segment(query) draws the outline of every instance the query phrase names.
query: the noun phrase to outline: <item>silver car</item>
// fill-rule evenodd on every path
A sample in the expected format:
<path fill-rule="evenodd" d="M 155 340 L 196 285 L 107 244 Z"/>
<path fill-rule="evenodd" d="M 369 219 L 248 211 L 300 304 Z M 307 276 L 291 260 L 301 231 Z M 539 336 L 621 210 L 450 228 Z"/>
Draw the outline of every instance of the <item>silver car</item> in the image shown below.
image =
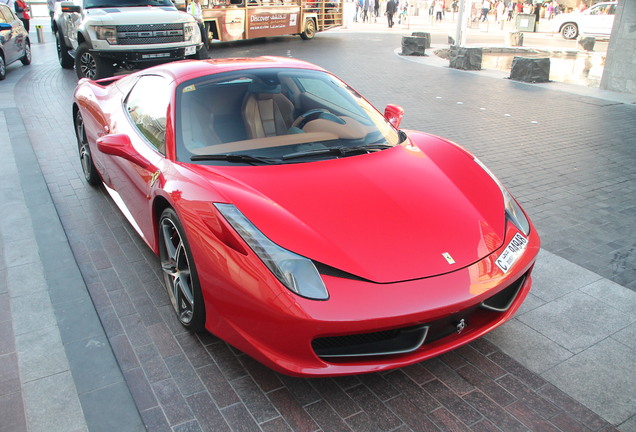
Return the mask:
<path fill-rule="evenodd" d="M 29 35 L 24 27 L 22 22 L 8 6 L 4 5 L 0 5 L 0 80 L 5 79 L 7 66 L 12 63 L 19 60 L 25 65 L 31 64 L 31 49 Z"/>
<path fill-rule="evenodd" d="M 612 30 L 617 3 L 616 1 L 608 1 L 599 3 L 582 12 L 559 14 L 552 20 L 553 30 L 560 33 L 566 39 L 575 39 L 580 35 L 601 37 L 602 38 L 609 38 Z"/>

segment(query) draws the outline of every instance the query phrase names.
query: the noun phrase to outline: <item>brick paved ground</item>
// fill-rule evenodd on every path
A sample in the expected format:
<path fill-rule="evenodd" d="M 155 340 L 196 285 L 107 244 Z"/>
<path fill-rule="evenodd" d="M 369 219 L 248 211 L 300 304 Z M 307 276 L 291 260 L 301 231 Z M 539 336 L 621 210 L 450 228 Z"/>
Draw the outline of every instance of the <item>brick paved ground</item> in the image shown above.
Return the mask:
<path fill-rule="evenodd" d="M 50 44 L 34 48 L 35 62 L 27 78 L 16 87 L 16 98 L 47 183 L 74 254 L 110 342 L 148 431 L 293 431 L 524 430 L 549 431 L 615 431 L 609 423 L 483 339 L 447 355 L 402 370 L 336 379 L 297 379 L 276 374 L 209 334 L 191 335 L 177 323 L 160 282 L 157 261 L 102 190 L 89 188 L 82 179 L 70 114 L 70 102 L 76 79 L 73 71 L 62 71 L 54 60 L 54 47 Z M 378 106 L 396 102 L 406 107 L 405 127 L 421 129 L 449 137 L 475 152 L 498 174 L 524 204 L 541 232 L 544 248 L 634 289 L 634 209 L 636 108 L 535 88 L 503 80 L 477 79 L 469 74 L 414 64 L 392 54 L 400 39 L 394 35 L 321 35 L 310 43 L 291 38 L 224 46 L 212 51 L 215 57 L 267 54 L 298 57 L 323 65 L 348 81 Z"/>

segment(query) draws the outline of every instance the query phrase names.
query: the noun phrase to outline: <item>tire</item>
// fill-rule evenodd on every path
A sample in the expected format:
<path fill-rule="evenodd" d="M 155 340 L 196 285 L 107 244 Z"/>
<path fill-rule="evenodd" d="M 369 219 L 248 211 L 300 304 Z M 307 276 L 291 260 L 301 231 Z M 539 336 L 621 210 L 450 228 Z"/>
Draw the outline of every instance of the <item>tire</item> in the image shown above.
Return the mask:
<path fill-rule="evenodd" d="M 74 67 L 74 63 L 73 58 L 69 55 L 69 50 L 64 41 L 64 37 L 59 30 L 56 34 L 56 46 L 58 58 L 60 64 L 63 69 L 71 69 Z"/>
<path fill-rule="evenodd" d="M 84 78 L 95 80 L 112 76 L 114 69 L 112 65 L 91 51 L 86 43 L 81 43 L 78 48 L 75 57 L 75 67 L 76 73 L 79 79 Z"/>
<path fill-rule="evenodd" d="M 198 50 L 196 54 L 192 57 L 197 60 L 205 60 L 209 59 L 209 56 L 208 51 L 205 45 L 203 45 L 200 50 Z"/>
<path fill-rule="evenodd" d="M 5 79 L 6 77 L 6 66 L 4 58 L 1 54 L 0 57 L 0 81 Z"/>
<path fill-rule="evenodd" d="M 183 326 L 196 332 L 205 330 L 205 308 L 194 260 L 182 226 L 176 212 L 168 206 L 162 213 L 158 225 L 161 270 L 164 276 L 164 283 L 177 317 Z"/>
<path fill-rule="evenodd" d="M 82 115 L 78 110 L 75 116 L 74 122 L 80 160 L 85 179 L 90 185 L 95 186 L 100 184 L 101 180 L 93 162 L 88 142 L 86 137 Z"/>
<path fill-rule="evenodd" d="M 28 65 L 31 63 L 32 59 L 32 53 L 30 43 L 29 39 L 28 41 L 27 39 L 26 43 L 24 56 L 20 59 L 23 65 Z"/>
<path fill-rule="evenodd" d="M 566 23 L 561 29 L 561 33 L 563 38 L 568 39 L 576 39 L 579 33 L 578 26 L 574 23 Z"/>
<path fill-rule="evenodd" d="M 316 33 L 316 24 L 314 20 L 310 18 L 306 20 L 304 30 L 300 35 L 302 39 L 307 40 L 313 39 Z"/>

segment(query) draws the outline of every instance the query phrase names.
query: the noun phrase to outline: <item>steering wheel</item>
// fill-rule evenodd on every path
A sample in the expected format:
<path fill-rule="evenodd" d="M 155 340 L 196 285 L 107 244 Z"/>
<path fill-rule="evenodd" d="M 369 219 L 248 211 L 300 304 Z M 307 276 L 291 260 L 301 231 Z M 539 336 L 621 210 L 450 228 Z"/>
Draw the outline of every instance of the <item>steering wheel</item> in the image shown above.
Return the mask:
<path fill-rule="evenodd" d="M 339 117 L 325 109 L 311 109 L 300 115 L 293 123 L 291 127 L 296 128 L 302 129 L 308 122 L 319 118 L 331 121 L 340 124 L 345 124 L 345 121 Z"/>

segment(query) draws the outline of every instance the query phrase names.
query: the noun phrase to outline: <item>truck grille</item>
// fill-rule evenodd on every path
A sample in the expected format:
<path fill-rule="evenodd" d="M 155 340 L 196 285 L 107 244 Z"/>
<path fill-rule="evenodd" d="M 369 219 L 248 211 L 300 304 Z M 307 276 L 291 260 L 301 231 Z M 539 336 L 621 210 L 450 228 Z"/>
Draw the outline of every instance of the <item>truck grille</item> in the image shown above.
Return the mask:
<path fill-rule="evenodd" d="M 117 39 L 119 45 L 133 45 L 156 44 L 182 42 L 184 41 L 184 30 L 182 22 L 173 24 L 159 24 L 137 25 L 123 25 L 117 26 Z"/>

